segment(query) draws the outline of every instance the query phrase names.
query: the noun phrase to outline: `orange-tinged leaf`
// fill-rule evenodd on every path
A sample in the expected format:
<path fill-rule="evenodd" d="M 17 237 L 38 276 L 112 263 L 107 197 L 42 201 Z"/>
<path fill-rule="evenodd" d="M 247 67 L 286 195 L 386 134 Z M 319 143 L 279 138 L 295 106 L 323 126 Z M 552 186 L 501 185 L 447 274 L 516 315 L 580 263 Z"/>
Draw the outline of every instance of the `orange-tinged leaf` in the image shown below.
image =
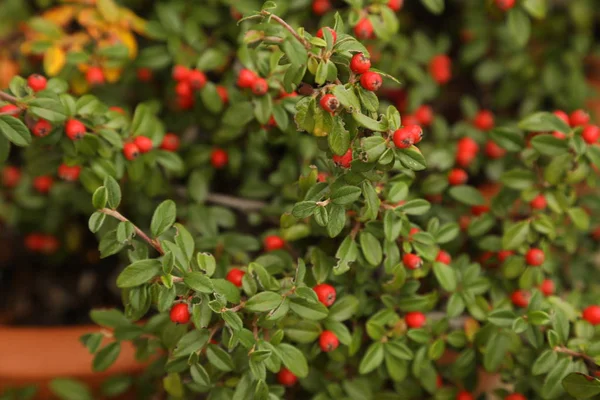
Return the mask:
<path fill-rule="evenodd" d="M 122 68 L 103 68 L 104 74 L 107 82 L 112 83 L 118 81 L 121 76 L 122 72 Z"/>
<path fill-rule="evenodd" d="M 126 9 L 121 10 L 122 19 L 128 22 L 128 26 L 135 32 L 141 35 L 145 35 L 146 24 L 147 22 L 142 18 L 138 16 L 130 10 Z"/>
<path fill-rule="evenodd" d="M 99 24 L 101 21 L 101 17 L 98 12 L 94 9 L 82 9 L 77 16 L 78 23 L 86 27 Z"/>
<path fill-rule="evenodd" d="M 2 58 L 0 61 L 0 89 L 6 88 L 13 77 L 19 73 L 19 67 L 17 63 L 10 59 Z"/>
<path fill-rule="evenodd" d="M 84 76 L 80 75 L 81 76 L 76 76 L 71 82 L 71 88 L 74 93 L 74 94 L 79 95 L 85 94 L 89 89 L 89 85 Z"/>
<path fill-rule="evenodd" d="M 54 8 L 47 11 L 43 14 L 43 18 L 52 22 L 60 26 L 64 26 L 71 22 L 75 15 L 75 7 L 66 5 L 60 6 Z"/>
<path fill-rule="evenodd" d="M 43 65 L 46 75 L 51 76 L 55 76 L 61 71 L 64 66 L 66 62 L 66 55 L 64 51 L 59 47 L 54 47 L 49 48 L 44 55 Z"/>
<path fill-rule="evenodd" d="M 97 0 L 97 7 L 100 13 L 105 20 L 112 23 L 117 21 L 119 17 L 119 8 L 113 0 Z"/>
<path fill-rule="evenodd" d="M 131 32 L 127 30 L 119 29 L 115 33 L 121 43 L 126 46 L 129 52 L 128 54 L 130 59 L 135 59 L 137 55 L 138 48 L 137 46 L 137 42 L 134 36 Z"/>

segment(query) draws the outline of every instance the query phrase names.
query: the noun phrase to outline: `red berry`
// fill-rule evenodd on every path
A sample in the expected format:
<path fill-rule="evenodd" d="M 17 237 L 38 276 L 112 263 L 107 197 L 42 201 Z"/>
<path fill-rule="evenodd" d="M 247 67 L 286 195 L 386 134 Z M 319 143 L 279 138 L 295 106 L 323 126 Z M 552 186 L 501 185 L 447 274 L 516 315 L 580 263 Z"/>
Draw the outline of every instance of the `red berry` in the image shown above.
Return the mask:
<path fill-rule="evenodd" d="M 279 97 L 281 99 L 292 97 L 297 97 L 298 95 L 299 94 L 295 91 L 290 92 L 292 93 L 283 92 L 283 90 Z"/>
<path fill-rule="evenodd" d="M 116 106 L 111 106 L 110 108 L 109 106 L 109 111 L 112 111 L 117 112 L 121 114 L 125 114 L 125 112 L 123 108 Z"/>
<path fill-rule="evenodd" d="M 38 137 L 42 137 L 46 136 L 50 133 L 52 129 L 52 124 L 48 121 L 43 119 L 39 119 L 34 125 L 32 129 L 32 133 L 36 136 Z"/>
<path fill-rule="evenodd" d="M 217 93 L 221 99 L 221 100 L 223 104 L 227 104 L 229 100 L 228 93 L 228 91 L 226 87 L 219 85 L 217 85 L 216 88 Z"/>
<path fill-rule="evenodd" d="M 411 136 L 413 144 L 417 144 L 422 140 L 423 136 L 423 131 L 420 125 L 405 125 L 404 129 L 406 129 L 409 133 Z"/>
<path fill-rule="evenodd" d="M 553 294 L 555 290 L 555 286 L 554 282 L 550 279 L 545 279 L 541 284 L 539 288 L 540 290 L 544 295 L 545 296 L 549 296 Z"/>
<path fill-rule="evenodd" d="M 420 328 L 424 326 L 426 322 L 426 317 L 423 313 L 419 312 L 408 312 L 405 316 L 404 318 L 406 323 L 409 328 Z"/>
<path fill-rule="evenodd" d="M 175 93 L 180 97 L 192 97 L 193 94 L 192 87 L 189 81 L 181 81 L 176 84 L 175 89 Z"/>
<path fill-rule="evenodd" d="M 134 139 L 133 143 L 138 147 L 140 153 L 146 153 L 152 150 L 153 146 L 153 143 L 151 139 L 145 136 L 135 136 Z"/>
<path fill-rule="evenodd" d="M 532 248 L 527 251 L 527 252 L 525 256 L 526 263 L 531 266 L 539 266 L 543 264 L 545 259 L 545 255 L 543 251 L 543 250 L 536 248 Z"/>
<path fill-rule="evenodd" d="M 433 121 L 434 117 L 433 109 L 427 105 L 422 105 L 415 111 L 414 115 L 419 124 L 427 127 L 431 125 Z M 403 118 L 403 122 L 407 123 L 406 122 Z"/>
<path fill-rule="evenodd" d="M 330 113 L 333 113 L 339 108 L 340 104 L 338 100 L 334 95 L 330 94 L 326 94 L 321 98 L 319 103 L 321 107 L 321 108 Z"/>
<path fill-rule="evenodd" d="M 489 206 L 485 205 L 477 205 L 471 207 L 471 213 L 475 216 L 480 216 L 490 211 L 490 210 Z"/>
<path fill-rule="evenodd" d="M 31 233 L 25 237 L 24 242 L 25 247 L 29 250 L 35 252 L 41 251 L 42 248 L 44 244 L 44 235 L 39 233 Z"/>
<path fill-rule="evenodd" d="M 313 0 L 312 7 L 313 13 L 319 16 L 326 14 L 328 11 L 332 9 L 331 5 L 330 0 Z"/>
<path fill-rule="evenodd" d="M 418 227 L 411 227 L 409 231 L 408 237 L 410 241 L 411 241 L 413 236 L 421 231 Z"/>
<path fill-rule="evenodd" d="M 357 53 L 353 55 L 353 56 L 350 62 L 350 68 L 353 73 L 358 74 L 362 74 L 367 72 L 371 68 L 371 63 L 370 59 L 366 57 L 363 53 Z"/>
<path fill-rule="evenodd" d="M 179 82 L 188 80 L 190 74 L 190 70 L 188 67 L 181 65 L 175 65 L 173 68 L 172 72 L 172 76 L 174 80 Z"/>
<path fill-rule="evenodd" d="M 512 8 L 513 8 L 515 4 L 515 0 L 495 0 L 496 6 L 502 10 L 503 11 L 507 11 Z"/>
<path fill-rule="evenodd" d="M 459 391 L 461 392 L 457 393 L 456 400 L 475 400 L 475 399 L 471 393 L 467 391 Z"/>
<path fill-rule="evenodd" d="M 17 186 L 21 178 L 21 172 L 17 167 L 13 166 L 5 166 L 2 171 L 2 183 L 5 187 L 10 188 Z"/>
<path fill-rule="evenodd" d="M 449 184 L 454 186 L 457 185 L 462 185 L 466 183 L 468 179 L 468 175 L 464 170 L 460 169 L 452 169 L 448 175 L 448 180 Z"/>
<path fill-rule="evenodd" d="M 395 12 L 399 11 L 403 6 L 403 4 L 404 0 L 389 0 L 387 5 L 388 5 L 389 8 Z"/>
<path fill-rule="evenodd" d="M 585 111 L 581 109 L 580 109 L 573 111 L 569 116 L 569 122 L 571 127 L 583 126 L 589 123 L 590 119 L 590 118 L 589 114 Z"/>
<path fill-rule="evenodd" d="M 402 116 L 402 123 L 404 126 L 415 125 L 419 125 L 420 123 L 419 121 L 414 115 L 410 114 L 406 114 Z"/>
<path fill-rule="evenodd" d="M 258 78 L 256 74 L 252 71 L 248 69 L 242 69 L 239 74 L 238 76 L 237 85 L 241 88 L 249 88 L 253 86 L 254 81 Z"/>
<path fill-rule="evenodd" d="M 45 89 L 47 84 L 47 80 L 44 76 L 37 74 L 33 74 L 28 77 L 27 81 L 30 88 L 35 92 L 37 92 Z"/>
<path fill-rule="evenodd" d="M 451 76 L 451 61 L 449 57 L 445 55 L 441 54 L 442 55 L 437 55 L 432 58 L 429 64 L 429 70 L 430 74 L 435 81 L 440 84 L 445 84 L 450 80 Z"/>
<path fill-rule="evenodd" d="M 561 110 L 556 110 L 552 113 L 556 116 L 562 120 L 567 124 L 570 124 L 569 118 L 568 114 Z"/>
<path fill-rule="evenodd" d="M 514 253 L 514 252 L 510 250 L 502 250 L 500 251 L 499 251 L 497 256 L 499 261 L 502 262 L 506 261 L 505 260 L 515 254 Z"/>
<path fill-rule="evenodd" d="M 131 161 L 135 159 L 139 156 L 140 152 L 139 148 L 133 143 L 126 143 L 123 148 L 123 153 L 126 159 Z"/>
<path fill-rule="evenodd" d="M 285 242 L 280 236 L 274 235 L 270 235 L 265 237 L 263 242 L 265 250 L 267 252 L 281 249 L 285 246 Z"/>
<path fill-rule="evenodd" d="M 254 95 L 261 96 L 265 95 L 268 91 L 269 88 L 266 80 L 262 78 L 256 78 L 252 85 L 251 89 Z"/>
<path fill-rule="evenodd" d="M 216 148 L 212 150 L 210 160 L 213 167 L 217 169 L 220 169 L 226 166 L 228 162 L 228 154 L 225 150 L 218 148 Z"/>
<path fill-rule="evenodd" d="M 452 259 L 449 253 L 443 250 L 439 250 L 438 254 L 435 261 L 440 262 L 444 264 L 448 265 L 450 264 Z"/>
<path fill-rule="evenodd" d="M 81 171 L 81 167 L 79 166 L 69 166 L 63 163 L 58 168 L 58 169 L 57 173 L 60 178 L 67 181 L 75 181 L 77 180 L 79 176 Z"/>
<path fill-rule="evenodd" d="M 334 43 L 336 42 L 337 38 L 337 33 L 332 28 L 328 27 L 323 27 L 325 28 L 321 28 L 317 31 L 316 36 L 319 38 L 324 39 L 324 34 L 323 29 L 327 29 L 331 34 L 333 42 Z"/>
<path fill-rule="evenodd" d="M 600 127 L 599 127 L 595 125 L 588 125 L 586 126 L 585 126 L 582 132 L 582 137 L 587 144 L 593 144 L 597 142 L 600 137 Z"/>
<path fill-rule="evenodd" d="M 437 375 L 436 378 L 436 386 L 438 389 L 442 387 L 443 385 L 443 378 L 439 375 Z"/>
<path fill-rule="evenodd" d="M 532 209 L 541 210 L 545 209 L 547 205 L 547 203 L 544 195 L 542 194 L 538 194 L 530 203 L 530 205 Z"/>
<path fill-rule="evenodd" d="M 105 81 L 104 73 L 100 67 L 91 67 L 87 70 L 86 74 L 86 78 L 87 82 L 91 85 L 100 85 L 104 83 Z"/>
<path fill-rule="evenodd" d="M 457 146 L 457 150 L 460 152 L 477 154 L 479 150 L 479 146 L 475 140 L 469 137 L 463 137 L 458 141 Z"/>
<path fill-rule="evenodd" d="M 177 100 L 177 105 L 179 109 L 183 110 L 187 110 L 192 109 L 195 103 L 195 98 L 191 95 L 187 96 L 178 96 L 176 100 Z"/>
<path fill-rule="evenodd" d="M 506 150 L 498 145 L 493 141 L 489 139 L 486 143 L 485 148 L 485 152 L 488 157 L 492 159 L 498 159 L 504 157 L 506 153 Z"/>
<path fill-rule="evenodd" d="M 48 175 L 44 175 L 46 176 L 39 176 L 33 179 L 33 187 L 39 192 L 43 194 L 45 194 L 49 192 L 52 187 L 54 182 L 52 177 Z"/>
<path fill-rule="evenodd" d="M 359 39 L 370 39 L 373 35 L 373 27 L 371 21 L 367 18 L 362 18 L 354 27 L 354 32 L 355 36 Z"/>
<path fill-rule="evenodd" d="M 245 273 L 243 270 L 237 268 L 233 268 L 227 273 L 226 277 L 226 281 L 227 280 L 233 284 L 238 287 L 242 287 L 242 280 Z"/>
<path fill-rule="evenodd" d="M 377 91 L 381 87 L 382 83 L 382 79 L 379 73 L 370 71 L 361 75 L 360 80 L 361 86 L 365 89 L 369 91 Z"/>
<path fill-rule="evenodd" d="M 480 110 L 475 116 L 473 121 L 473 125 L 480 130 L 487 131 L 491 130 L 494 126 L 494 116 L 492 112 L 488 110 Z"/>
<path fill-rule="evenodd" d="M 313 288 L 320 302 L 327 307 L 329 307 L 335 302 L 336 298 L 336 291 L 334 287 L 328 284 L 323 283 L 315 286 Z"/>
<path fill-rule="evenodd" d="M 583 318 L 584 319 L 590 323 L 595 326 L 600 324 L 600 306 L 596 305 L 591 305 L 584 309 L 582 314 Z"/>
<path fill-rule="evenodd" d="M 322 332 L 319 338 L 319 343 L 320 347 L 323 352 L 330 352 L 335 350 L 339 345 L 339 340 L 335 333 L 327 330 Z"/>
<path fill-rule="evenodd" d="M 328 174 L 324 172 L 318 172 L 317 179 L 318 182 L 326 182 L 327 180 Z"/>
<path fill-rule="evenodd" d="M 529 293 L 525 291 L 521 290 L 515 290 L 511 295 L 511 300 L 514 305 L 518 307 L 524 308 L 528 306 L 529 298 Z"/>
<path fill-rule="evenodd" d="M 68 137 L 73 141 L 81 139 L 85 135 L 86 128 L 84 124 L 78 120 L 74 119 L 69 119 L 65 125 L 65 132 Z"/>
<path fill-rule="evenodd" d="M 421 259 L 418 255 L 410 253 L 407 253 L 403 255 L 403 260 L 402 258 L 403 263 L 406 267 L 407 268 L 413 270 L 420 268 L 422 264 L 422 260 Z"/>
<path fill-rule="evenodd" d="M 170 318 L 172 322 L 180 324 L 184 324 L 190 321 L 190 316 L 189 307 L 187 303 L 178 303 L 173 305 L 170 311 Z"/>
<path fill-rule="evenodd" d="M 166 133 L 160 146 L 161 149 L 168 151 L 173 152 L 177 151 L 180 145 L 180 140 L 178 136 L 173 133 Z"/>
<path fill-rule="evenodd" d="M 345 154 L 341 156 L 337 155 L 333 155 L 332 159 L 335 163 L 341 167 L 346 168 L 350 168 L 353 157 L 352 153 L 352 149 L 349 149 Z"/>
<path fill-rule="evenodd" d="M 192 89 L 197 90 L 202 89 L 205 85 L 207 81 L 206 75 L 201 71 L 197 70 L 192 70 L 188 76 L 188 80 L 192 88 Z"/>
<path fill-rule="evenodd" d="M 510 395 L 506 396 L 504 400 L 527 400 L 525 396 L 521 394 L 517 393 L 512 393 L 514 394 L 508 394 Z"/>
<path fill-rule="evenodd" d="M 278 373 L 277 375 L 277 379 L 279 383 L 285 386 L 292 386 L 297 382 L 298 378 L 291 372 L 287 369 L 283 367 L 282 367 Z"/>
<path fill-rule="evenodd" d="M 16 115 L 20 113 L 21 109 L 17 106 L 12 104 L 7 104 L 1 107 L 0 108 L 0 113 L 7 114 L 11 114 L 11 115 L 16 117 Z"/>
<path fill-rule="evenodd" d="M 557 131 L 553 131 L 552 134 L 555 137 L 562 140 L 566 138 L 566 135 L 564 133 Z"/>
<path fill-rule="evenodd" d="M 396 147 L 401 149 L 410 148 L 413 144 L 413 137 L 412 132 L 404 127 L 402 127 L 394 132 L 393 141 Z"/>
<path fill-rule="evenodd" d="M 146 82 L 150 81 L 152 79 L 153 75 L 152 70 L 148 68 L 138 68 L 136 72 L 137 77 L 139 81 Z"/>

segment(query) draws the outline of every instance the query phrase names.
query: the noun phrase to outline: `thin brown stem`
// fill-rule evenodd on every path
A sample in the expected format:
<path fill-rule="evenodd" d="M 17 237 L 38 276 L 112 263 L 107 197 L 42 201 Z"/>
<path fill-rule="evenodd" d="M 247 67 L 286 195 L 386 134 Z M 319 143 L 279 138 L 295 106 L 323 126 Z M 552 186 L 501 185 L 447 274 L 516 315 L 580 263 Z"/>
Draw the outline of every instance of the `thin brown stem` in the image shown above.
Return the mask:
<path fill-rule="evenodd" d="M 17 104 L 18 100 L 17 98 L 4 92 L 0 91 L 0 99 L 14 104 Z"/>
<path fill-rule="evenodd" d="M 134 224 L 132 224 L 137 235 L 143 239 L 157 251 L 162 255 L 166 254 L 163 249 L 158 240 L 150 238 L 147 234 Z M 129 220 L 117 211 L 108 208 L 104 208 L 99 211 L 113 217 L 118 220 L 124 222 L 130 222 Z"/>
<path fill-rule="evenodd" d="M 9 115 L 13 116 L 21 112 L 20 108 L 15 110 L 13 110 L 2 112 L 0 112 L 0 116 Z"/>
<path fill-rule="evenodd" d="M 231 311 L 232 312 L 236 312 L 240 310 L 244 307 L 246 302 L 245 301 L 241 301 L 237 306 L 230 308 L 225 308 L 221 309 L 221 312 Z"/>
<path fill-rule="evenodd" d="M 289 24 L 279 17 L 265 10 L 260 13 L 263 15 L 269 17 L 273 19 L 287 30 L 309 51 L 312 47 L 309 41 L 301 37 Z"/>
<path fill-rule="evenodd" d="M 593 358 L 583 353 L 580 353 L 562 346 L 555 346 L 553 350 L 560 353 L 566 354 L 573 357 L 578 357 L 590 362 L 594 362 Z"/>
<path fill-rule="evenodd" d="M 261 201 L 244 199 L 226 195 L 222 194 L 212 193 L 208 193 L 206 200 L 209 202 L 225 206 L 243 211 L 257 211 L 262 209 L 266 207 L 267 203 Z"/>
<path fill-rule="evenodd" d="M 215 325 L 210 331 L 209 333 L 209 337 L 207 341 L 207 343 L 210 343 L 211 340 L 216 333 L 223 327 L 224 323 L 225 322 L 221 321 Z"/>

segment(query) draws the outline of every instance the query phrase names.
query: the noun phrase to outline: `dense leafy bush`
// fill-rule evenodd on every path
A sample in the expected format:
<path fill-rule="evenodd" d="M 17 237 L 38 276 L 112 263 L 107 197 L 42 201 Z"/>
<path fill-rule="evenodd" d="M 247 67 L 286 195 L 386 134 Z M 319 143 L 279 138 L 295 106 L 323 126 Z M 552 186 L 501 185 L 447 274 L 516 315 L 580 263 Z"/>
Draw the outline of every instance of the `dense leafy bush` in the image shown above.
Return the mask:
<path fill-rule="evenodd" d="M 250 399 L 284 398 L 345 399 L 474 399 L 492 392 L 509 400 L 584 398 L 600 393 L 598 371 L 600 315 L 597 260 L 599 212 L 597 169 L 600 165 L 599 128 L 591 122 L 584 103 L 591 97 L 583 65 L 596 46 L 593 30 L 599 13 L 594 1 L 548 2 L 541 0 L 452 1 L 352 0 L 276 1 L 162 1 L 149 11 L 131 1 L 131 10 L 110 0 L 81 1 L 53 6 L 28 20 L 19 43 L 24 71 L 43 70 L 45 74 L 11 78 L 8 90 L 0 93 L 0 156 L 4 161 L 1 215 L 24 233 L 27 248 L 51 258 L 69 257 L 68 237 L 62 227 L 85 214 L 99 241 L 100 254 L 123 265 L 115 283 L 122 291 L 124 310 L 92 310 L 91 319 L 110 331 L 116 342 L 100 347 L 105 331 L 84 336 L 81 341 L 95 356 L 93 368 L 102 372 L 117 359 L 122 341 L 134 342 L 140 359 L 152 361 L 138 381 L 139 396 L 165 392 L 172 398 Z M 87 389 L 67 380 L 56 380 L 52 389 L 88 398 Z M 131 378 L 110 380 L 103 390 L 111 394 L 127 389 Z M 1 62 L 16 67 L 9 56 Z"/>

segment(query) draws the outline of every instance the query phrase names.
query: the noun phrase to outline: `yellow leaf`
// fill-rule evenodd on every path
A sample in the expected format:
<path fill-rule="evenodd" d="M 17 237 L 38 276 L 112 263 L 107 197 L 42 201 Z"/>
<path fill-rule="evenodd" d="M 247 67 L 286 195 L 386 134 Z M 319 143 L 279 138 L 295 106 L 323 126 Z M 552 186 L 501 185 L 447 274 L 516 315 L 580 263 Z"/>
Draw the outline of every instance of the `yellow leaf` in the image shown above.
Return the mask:
<path fill-rule="evenodd" d="M 131 32 L 127 30 L 120 29 L 115 32 L 121 43 L 127 47 L 128 51 L 128 55 L 130 59 L 135 59 L 137 55 L 137 51 L 138 49 L 136 40 L 134 36 Z"/>
<path fill-rule="evenodd" d="M 66 55 L 64 51 L 59 47 L 52 47 L 48 49 L 44 56 L 43 64 L 46 75 L 51 76 L 55 76 L 61 71 L 64 66 L 66 62 Z"/>
<path fill-rule="evenodd" d="M 106 21 L 111 22 L 116 22 L 119 17 L 119 9 L 113 0 L 97 0 L 97 7 L 100 13 Z"/>
<path fill-rule="evenodd" d="M 122 73 L 122 68 L 103 68 L 104 74 L 107 82 L 112 83 L 117 82 L 120 77 Z"/>
<path fill-rule="evenodd" d="M 89 85 L 88 83 L 83 75 L 79 75 L 74 78 L 73 79 L 71 83 L 71 88 L 75 95 L 81 95 L 89 91 Z"/>
<path fill-rule="evenodd" d="M 145 34 L 146 25 L 146 21 L 142 18 L 138 16 L 130 10 L 123 8 L 121 11 L 122 17 L 122 21 L 126 21 L 133 31 L 141 35 Z"/>
<path fill-rule="evenodd" d="M 66 6 L 59 6 L 54 8 L 47 11 L 43 14 L 43 18 L 52 22 L 60 26 L 64 26 L 68 24 L 74 17 L 75 13 L 75 9 L 73 6 L 69 6 L 65 5 Z"/>

